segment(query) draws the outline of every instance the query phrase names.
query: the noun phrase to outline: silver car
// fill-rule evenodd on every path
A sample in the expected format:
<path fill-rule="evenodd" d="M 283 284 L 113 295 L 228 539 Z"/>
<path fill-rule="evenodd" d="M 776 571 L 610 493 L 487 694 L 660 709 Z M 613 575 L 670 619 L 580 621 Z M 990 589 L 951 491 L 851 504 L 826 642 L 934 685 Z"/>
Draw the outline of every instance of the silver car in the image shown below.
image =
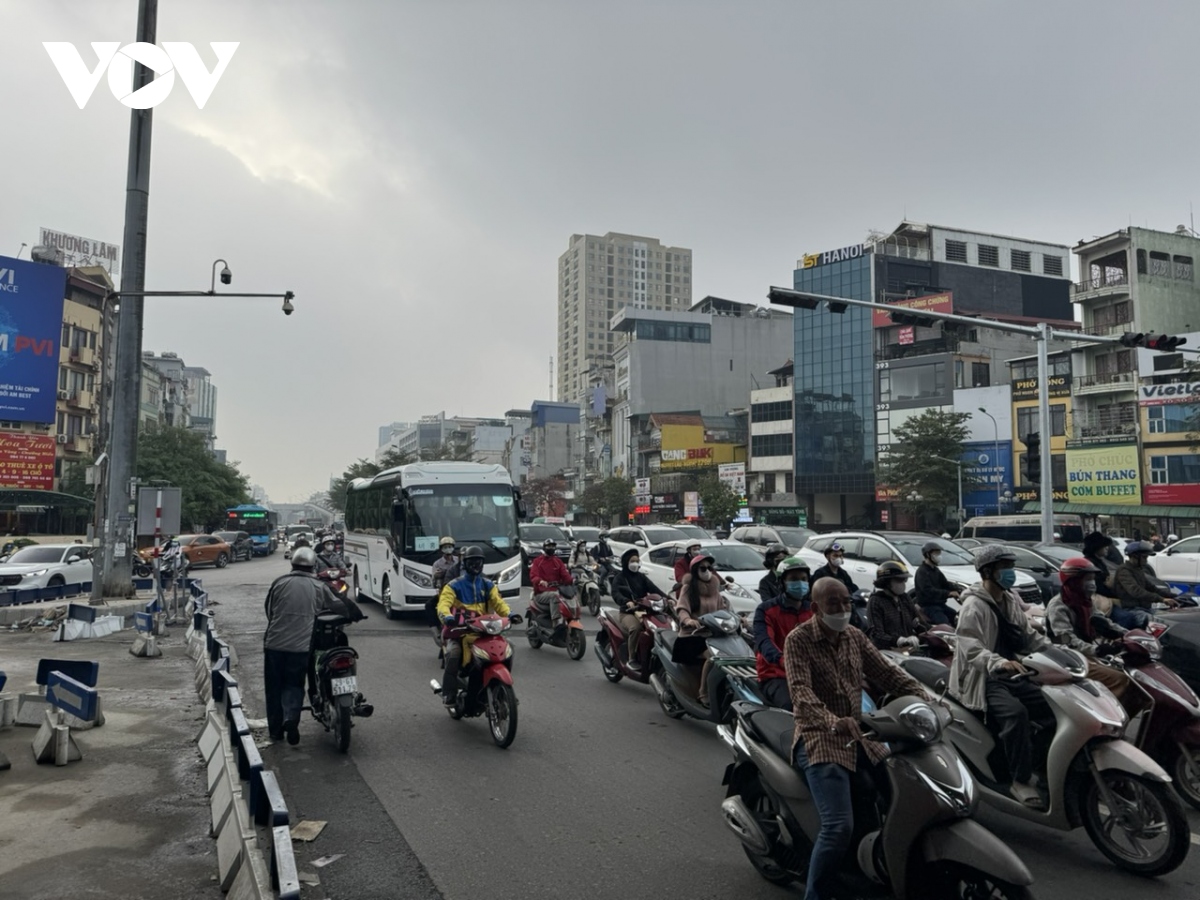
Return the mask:
<path fill-rule="evenodd" d="M 92 577 L 91 547 L 80 544 L 38 544 L 25 547 L 14 553 L 0 568 L 0 590 L 22 590 L 69 584 L 79 584 L 91 581 Z"/>

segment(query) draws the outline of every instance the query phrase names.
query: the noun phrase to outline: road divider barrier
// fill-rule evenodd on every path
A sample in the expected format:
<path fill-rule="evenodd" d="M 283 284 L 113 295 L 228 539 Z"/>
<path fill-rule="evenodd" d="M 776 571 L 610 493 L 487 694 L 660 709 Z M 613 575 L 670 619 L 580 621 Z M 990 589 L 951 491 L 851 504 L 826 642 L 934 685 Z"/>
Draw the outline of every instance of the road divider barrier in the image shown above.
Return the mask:
<path fill-rule="evenodd" d="M 60 767 L 82 759 L 82 752 L 71 735 L 71 727 L 67 721 L 68 715 L 72 721 L 94 722 L 99 713 L 99 695 L 95 688 L 55 668 L 47 672 L 44 717 L 31 745 L 36 763 L 51 762 Z M 98 662 L 69 667 L 91 678 L 93 685 L 98 669 Z M 39 664 L 39 682 L 44 667 L 71 661 L 41 660 Z"/>
<path fill-rule="evenodd" d="M 32 727 L 41 727 L 45 720 L 45 712 L 57 711 L 47 694 L 47 689 L 52 673 L 58 672 L 90 689 L 96 689 L 99 671 L 99 661 L 44 658 L 39 661 L 35 678 L 38 688 L 37 692 L 25 692 L 18 695 L 15 724 Z M 66 707 L 57 708 L 63 715 L 63 723 L 77 731 L 102 726 L 105 720 L 98 693 L 96 694 L 94 715 L 82 718 Z"/>
<path fill-rule="evenodd" d="M 218 879 L 222 891 L 237 900 L 264 900 L 268 898 L 300 898 L 300 887 L 289 827 L 291 819 L 275 774 L 266 769 L 243 708 L 235 670 L 236 658 L 231 646 L 218 635 L 215 620 L 200 582 L 193 579 L 187 610 L 189 622 L 186 637 L 188 653 L 195 663 L 195 686 L 205 705 L 205 720 L 196 742 L 206 770 L 206 783 L 210 809 L 211 835 L 217 841 Z"/>

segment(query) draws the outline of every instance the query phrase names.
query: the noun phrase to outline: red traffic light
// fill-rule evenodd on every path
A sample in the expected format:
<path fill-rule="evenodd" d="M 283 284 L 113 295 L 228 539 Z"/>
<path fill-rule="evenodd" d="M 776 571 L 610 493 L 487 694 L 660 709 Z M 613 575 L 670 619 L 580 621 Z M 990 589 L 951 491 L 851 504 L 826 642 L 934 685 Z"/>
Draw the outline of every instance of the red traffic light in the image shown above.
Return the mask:
<path fill-rule="evenodd" d="M 1178 347 L 1186 343 L 1186 338 L 1162 334 L 1158 335 L 1147 335 L 1144 346 L 1149 349 L 1161 352 L 1173 352 Z"/>

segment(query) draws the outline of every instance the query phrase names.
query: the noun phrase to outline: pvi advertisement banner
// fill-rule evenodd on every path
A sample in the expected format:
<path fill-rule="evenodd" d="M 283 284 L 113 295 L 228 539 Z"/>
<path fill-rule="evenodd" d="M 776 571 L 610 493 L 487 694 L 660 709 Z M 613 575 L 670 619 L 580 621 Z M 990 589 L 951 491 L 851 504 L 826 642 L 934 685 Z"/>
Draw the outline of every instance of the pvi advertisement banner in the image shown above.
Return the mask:
<path fill-rule="evenodd" d="M 67 270 L 61 267 L 0 256 L 0 420 L 45 423 L 55 423 L 60 340 Z"/>

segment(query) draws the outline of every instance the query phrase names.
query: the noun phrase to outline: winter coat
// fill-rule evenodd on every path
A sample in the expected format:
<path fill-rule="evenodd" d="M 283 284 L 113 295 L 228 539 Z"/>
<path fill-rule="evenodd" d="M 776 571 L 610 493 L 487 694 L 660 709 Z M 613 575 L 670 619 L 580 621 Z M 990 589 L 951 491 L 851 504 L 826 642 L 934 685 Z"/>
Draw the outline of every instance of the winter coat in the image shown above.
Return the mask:
<path fill-rule="evenodd" d="M 1019 628 L 1023 639 L 1022 651 L 1028 653 L 1051 646 L 1050 641 L 1034 630 L 1022 610 L 1019 598 L 1014 591 L 1005 591 L 1000 601 L 995 601 L 981 582 L 968 588 L 961 598 L 962 603 L 957 622 L 957 643 L 950 674 L 949 692 L 970 709 L 982 712 L 986 707 L 986 681 L 988 675 L 999 671 L 1006 659 L 996 651 L 1001 631 L 993 606 L 997 606 L 1007 620 Z"/>
<path fill-rule="evenodd" d="M 813 616 L 811 605 L 806 598 L 805 603 L 789 603 L 785 594 L 764 601 L 755 610 L 753 622 L 753 642 L 756 655 L 756 671 L 760 681 L 776 678 L 786 678 L 783 660 L 783 647 L 788 634 L 796 627 Z"/>

